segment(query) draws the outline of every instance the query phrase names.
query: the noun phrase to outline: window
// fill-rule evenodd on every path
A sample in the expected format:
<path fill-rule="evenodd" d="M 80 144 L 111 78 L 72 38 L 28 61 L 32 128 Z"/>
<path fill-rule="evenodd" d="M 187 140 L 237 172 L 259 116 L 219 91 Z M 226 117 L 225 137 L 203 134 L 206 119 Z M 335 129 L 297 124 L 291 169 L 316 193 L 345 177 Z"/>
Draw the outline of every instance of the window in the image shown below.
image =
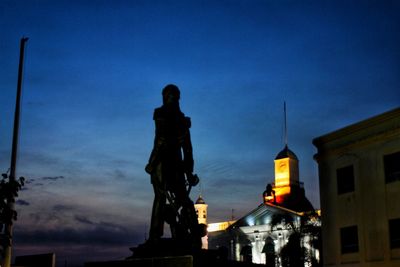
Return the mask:
<path fill-rule="evenodd" d="M 338 194 L 343 194 L 349 192 L 353 192 L 354 190 L 354 173 L 353 166 L 351 165 L 336 170 L 337 178 L 337 186 Z"/>
<path fill-rule="evenodd" d="M 384 162 L 384 167 L 385 177 L 386 183 L 390 183 L 396 181 L 400 181 L 400 152 L 396 152 L 396 153 L 389 154 L 384 156 L 383 158 Z"/>
<path fill-rule="evenodd" d="M 358 237 L 357 226 L 352 226 L 348 227 L 345 227 L 340 229 L 340 233 L 341 251 L 342 254 L 350 253 L 354 253 L 359 251 L 358 242 Z"/>
<path fill-rule="evenodd" d="M 400 248 L 400 218 L 396 219 L 393 219 L 389 220 L 389 230 L 390 248 L 392 249 L 396 248 Z"/>

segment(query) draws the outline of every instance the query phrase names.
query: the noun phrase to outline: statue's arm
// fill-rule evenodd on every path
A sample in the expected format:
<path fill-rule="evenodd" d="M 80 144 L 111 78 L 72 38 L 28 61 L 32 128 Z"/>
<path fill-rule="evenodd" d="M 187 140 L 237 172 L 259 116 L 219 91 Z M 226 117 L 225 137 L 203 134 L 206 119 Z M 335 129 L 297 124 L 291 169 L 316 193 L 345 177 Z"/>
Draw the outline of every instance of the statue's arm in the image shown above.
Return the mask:
<path fill-rule="evenodd" d="M 183 137 L 182 148 L 184 159 L 184 161 L 185 173 L 192 174 L 193 172 L 194 167 L 193 152 L 191 140 L 190 132 L 189 128 L 191 127 L 190 117 L 184 117 L 185 131 Z"/>
<path fill-rule="evenodd" d="M 146 166 L 145 171 L 150 174 L 153 172 L 157 164 L 159 163 L 162 156 L 162 153 L 165 142 L 165 139 L 163 133 L 165 121 L 156 109 L 154 113 L 155 129 L 155 135 L 153 148 L 147 165 Z"/>

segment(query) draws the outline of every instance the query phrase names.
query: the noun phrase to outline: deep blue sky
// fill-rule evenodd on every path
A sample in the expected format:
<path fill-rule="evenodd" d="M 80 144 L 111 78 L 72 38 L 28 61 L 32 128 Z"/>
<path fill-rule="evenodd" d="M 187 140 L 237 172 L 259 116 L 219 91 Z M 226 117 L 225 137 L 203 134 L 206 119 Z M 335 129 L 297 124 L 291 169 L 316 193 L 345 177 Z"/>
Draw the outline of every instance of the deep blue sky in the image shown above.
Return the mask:
<path fill-rule="evenodd" d="M 0 168 L 4 172 L 9 168 L 20 37 L 29 37 L 26 54 L 18 169 L 18 175 L 28 177 L 28 183 L 20 195 L 18 204 L 19 216 L 15 229 L 15 254 L 56 251 L 59 261 L 70 260 L 116 259 L 129 255 L 128 247 L 142 243 L 149 223 L 153 194 L 148 175 L 143 170 L 152 147 L 154 128 L 152 117 L 153 109 L 161 104 L 161 90 L 167 83 L 175 83 L 181 88 L 181 108 L 192 120 L 192 137 L 196 171 L 202 179 L 202 194 L 209 207 L 209 222 L 230 219 L 232 208 L 237 219 L 261 203 L 261 194 L 267 183 L 273 181 L 273 159 L 283 147 L 283 101 L 287 103 L 288 136 L 289 146 L 300 159 L 300 178 L 305 184 L 307 196 L 318 209 L 319 203 L 317 165 L 312 156 L 316 151 L 311 142 L 313 138 L 400 106 L 400 1 L 18 1 L 2 0 L 0 7 Z M 200 189 L 194 188 L 192 198 L 197 198 Z"/>

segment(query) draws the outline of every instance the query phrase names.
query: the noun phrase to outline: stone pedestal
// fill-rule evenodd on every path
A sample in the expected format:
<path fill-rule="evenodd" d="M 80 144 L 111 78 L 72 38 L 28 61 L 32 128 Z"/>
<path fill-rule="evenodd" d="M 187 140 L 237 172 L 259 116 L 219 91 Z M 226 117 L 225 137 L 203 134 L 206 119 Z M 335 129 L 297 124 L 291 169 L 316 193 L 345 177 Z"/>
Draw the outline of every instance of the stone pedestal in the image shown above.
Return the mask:
<path fill-rule="evenodd" d="M 209 257 L 208 255 L 198 256 L 194 259 L 190 254 L 186 256 L 157 257 L 151 258 L 132 259 L 120 261 L 91 262 L 85 263 L 84 267 L 208 267 L 212 266 L 225 267 L 249 267 L 266 266 L 257 264 L 225 260 L 221 260 L 213 257 Z"/>
<path fill-rule="evenodd" d="M 211 266 L 226 267 L 252 267 L 257 265 L 250 263 L 232 261 L 227 259 L 227 255 L 224 251 L 214 250 L 209 250 L 193 249 L 190 245 L 177 242 L 171 239 L 162 239 L 155 243 L 146 243 L 130 249 L 134 254 L 123 261 L 89 262 L 85 263 L 85 267 L 207 267 Z"/>

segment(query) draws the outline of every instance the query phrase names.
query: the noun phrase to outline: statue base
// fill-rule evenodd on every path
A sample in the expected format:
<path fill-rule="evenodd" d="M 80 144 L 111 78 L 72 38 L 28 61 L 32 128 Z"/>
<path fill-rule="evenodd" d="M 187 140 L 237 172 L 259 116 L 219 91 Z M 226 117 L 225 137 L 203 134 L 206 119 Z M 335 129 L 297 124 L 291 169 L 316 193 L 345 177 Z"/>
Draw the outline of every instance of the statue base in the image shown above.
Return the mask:
<path fill-rule="evenodd" d="M 193 248 L 193 245 L 189 242 L 185 242 L 181 240 L 178 241 L 171 238 L 162 238 L 155 241 L 147 241 L 146 243 L 142 244 L 137 247 L 130 248 L 133 254 L 126 259 L 144 258 L 155 257 L 163 257 L 178 256 L 191 255 L 198 254 L 200 248 Z"/>
<path fill-rule="evenodd" d="M 166 238 L 164 238 L 153 242 L 147 242 L 138 246 L 130 249 L 133 253 L 132 255 L 124 260 L 120 261 L 90 262 L 85 263 L 84 267 L 177 267 L 206 267 L 210 266 L 229 267 L 247 267 L 260 266 L 256 264 L 227 260 L 227 253 L 223 250 L 212 250 L 194 249 L 191 244 Z"/>

